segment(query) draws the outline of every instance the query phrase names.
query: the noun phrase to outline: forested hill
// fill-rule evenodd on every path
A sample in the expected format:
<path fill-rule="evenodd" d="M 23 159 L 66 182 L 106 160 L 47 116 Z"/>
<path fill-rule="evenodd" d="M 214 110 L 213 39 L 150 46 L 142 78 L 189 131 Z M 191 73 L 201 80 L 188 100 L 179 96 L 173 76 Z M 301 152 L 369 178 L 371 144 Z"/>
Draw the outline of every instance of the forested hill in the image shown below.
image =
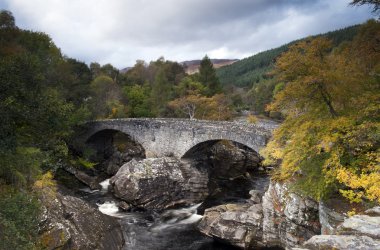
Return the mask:
<path fill-rule="evenodd" d="M 219 78 L 222 85 L 234 85 L 240 87 L 250 87 L 255 84 L 266 78 L 266 74 L 272 69 L 276 58 L 283 52 L 287 50 L 289 46 L 304 39 L 293 41 L 280 47 L 268 50 L 246 58 L 229 65 L 217 69 L 217 75 Z M 314 37 L 321 36 L 325 36 L 333 41 L 334 45 L 337 45 L 344 41 L 352 40 L 352 39 L 356 34 L 360 25 L 356 25 L 338 30 L 314 36 Z"/>

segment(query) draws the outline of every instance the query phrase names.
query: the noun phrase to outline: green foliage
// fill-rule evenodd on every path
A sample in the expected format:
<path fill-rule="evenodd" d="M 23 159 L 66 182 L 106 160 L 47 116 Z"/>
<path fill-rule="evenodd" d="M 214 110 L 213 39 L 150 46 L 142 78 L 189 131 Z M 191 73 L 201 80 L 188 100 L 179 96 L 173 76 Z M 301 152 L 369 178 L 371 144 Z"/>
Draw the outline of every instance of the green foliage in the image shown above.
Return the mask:
<path fill-rule="evenodd" d="M 128 101 L 127 112 L 128 117 L 150 117 L 152 116 L 151 111 L 149 105 L 149 99 L 150 89 L 146 86 L 136 85 L 132 85 L 134 86 L 127 86 L 123 88 L 123 92 L 126 97 Z"/>
<path fill-rule="evenodd" d="M 0 10 L 0 28 L 14 28 L 16 27 L 15 22 L 15 20 L 12 13 L 10 11 L 4 10 Z"/>
<path fill-rule="evenodd" d="M 247 97 L 249 105 L 255 111 L 261 114 L 265 114 L 266 112 L 266 107 L 272 100 L 274 89 L 275 91 L 276 81 L 273 79 L 269 79 L 271 80 L 267 80 L 261 81 L 257 84 L 252 87 L 252 88 L 248 93 L 248 97 Z"/>
<path fill-rule="evenodd" d="M 236 86 L 246 87 L 250 87 L 264 80 L 268 79 L 268 74 L 274 67 L 276 60 L 276 58 L 286 51 L 287 51 L 290 46 L 302 40 L 297 40 L 282 46 L 259 53 L 250 57 L 245 58 L 230 65 L 225 66 L 218 69 L 216 71 L 222 85 L 230 85 L 232 84 Z M 335 46 L 344 41 L 351 40 L 357 32 L 359 26 L 353 26 L 320 35 L 314 36 L 324 36 L 333 41 Z"/>
<path fill-rule="evenodd" d="M 79 157 L 77 160 L 77 163 L 82 167 L 89 169 L 93 168 L 97 163 L 94 163 L 87 160 L 83 158 Z"/>
<path fill-rule="evenodd" d="M 58 64 L 56 75 L 57 73 L 57 78 L 61 85 L 60 90 L 63 95 L 67 101 L 74 104 L 76 108 L 82 107 L 82 108 L 86 105 L 86 101 L 90 96 L 90 84 L 92 80 L 92 75 L 90 70 L 86 64 L 70 58 L 67 58 L 62 62 Z"/>
<path fill-rule="evenodd" d="M 207 96 L 209 96 L 209 97 L 221 92 L 221 88 L 219 80 L 216 74 L 216 72 L 210 59 L 209 59 L 207 55 L 201 60 L 200 64 L 199 73 L 199 82 L 203 84 L 207 89 L 205 91 Z"/>
<path fill-rule="evenodd" d="M 276 58 L 282 53 L 287 50 L 289 45 L 285 45 L 278 48 L 259 53 L 255 55 L 241 60 L 229 65 L 220 68 L 216 70 L 218 76 L 220 80 L 222 85 L 233 85 L 243 87 L 250 87 L 254 85 L 267 78 L 266 74 L 272 69 Z"/>
<path fill-rule="evenodd" d="M 0 127 L 0 160 L 1 170 L 0 177 L 3 182 L 19 187 L 27 188 L 35 179 L 39 172 L 41 165 L 52 167 L 58 161 L 66 157 L 68 152 L 66 143 L 72 132 L 72 126 L 80 122 L 87 117 L 87 110 L 84 106 L 84 100 L 78 100 L 78 96 L 85 93 L 84 89 L 89 85 L 89 78 L 87 66 L 74 60 L 63 57 L 58 49 L 46 34 L 16 29 L 0 29 L 0 92 L 0 113 L 2 120 Z M 69 81 L 73 85 L 66 85 Z"/>
<path fill-rule="evenodd" d="M 90 71 L 85 64 L 72 59 L 63 57 L 60 51 L 46 34 L 19 29 L 14 26 L 14 20 L 11 13 L 2 11 L 0 15 L 0 115 L 2 119 L 0 127 L 0 249 L 37 249 L 37 244 L 39 205 L 31 192 L 32 186 L 49 183 L 45 175 L 41 175 L 43 171 L 54 169 L 68 159 L 68 148 L 67 143 L 72 133 L 73 126 L 87 119 L 88 115 L 87 102 L 91 77 Z"/>
<path fill-rule="evenodd" d="M 188 94 L 194 93 L 199 94 L 206 94 L 206 88 L 203 84 L 198 81 L 195 80 L 194 77 L 189 76 L 185 76 L 181 81 L 178 86 L 175 87 L 175 92 L 177 96 L 184 96 Z"/>
<path fill-rule="evenodd" d="M 240 94 L 244 103 L 240 106 L 247 106 L 255 112 L 268 115 L 268 114 L 265 110 L 266 105 L 272 101 L 274 93 L 278 91 L 274 89 L 278 83 L 274 78 L 273 80 L 272 72 L 277 59 L 280 55 L 288 50 L 290 46 L 305 39 L 295 41 L 277 48 L 262 52 L 250 57 L 241 60 L 229 65 L 220 68 L 216 71 L 221 83 L 225 87 L 231 85 L 246 89 L 250 88 L 249 94 L 247 94 L 248 90 Z M 332 41 L 333 48 L 345 41 L 350 41 L 354 37 L 358 29 L 358 25 L 320 35 L 314 37 L 322 36 L 327 38 Z"/>
<path fill-rule="evenodd" d="M 40 206 L 36 198 L 30 193 L 19 192 L 7 186 L 0 186 L 0 193 L 0 249 L 17 249 L 24 250 L 37 249 L 38 235 L 38 226 L 40 210 Z"/>
<path fill-rule="evenodd" d="M 89 102 L 89 106 L 93 116 L 98 119 L 104 118 L 108 118 L 115 117 L 113 118 L 121 117 L 125 116 L 124 107 L 121 102 L 121 91 L 120 87 L 111 77 L 104 75 L 100 75 L 93 80 L 90 85 L 91 94 L 91 98 Z"/>
<path fill-rule="evenodd" d="M 27 187 L 31 185 L 40 172 L 40 167 L 41 163 L 44 158 L 44 154 L 37 148 L 33 147 L 18 147 L 13 151 L 9 152 L 4 150 L 0 153 L 0 159 L 2 160 L 2 164 L 0 170 L 0 179 L 1 179 L 9 184 L 12 184 L 19 187 Z"/>
<path fill-rule="evenodd" d="M 155 77 L 154 83 L 153 83 L 150 98 L 151 96 L 152 109 L 153 113 L 157 116 L 162 116 L 165 112 L 166 106 L 172 95 L 172 87 L 170 83 L 164 70 L 162 69 L 160 70 L 159 70 Z"/>

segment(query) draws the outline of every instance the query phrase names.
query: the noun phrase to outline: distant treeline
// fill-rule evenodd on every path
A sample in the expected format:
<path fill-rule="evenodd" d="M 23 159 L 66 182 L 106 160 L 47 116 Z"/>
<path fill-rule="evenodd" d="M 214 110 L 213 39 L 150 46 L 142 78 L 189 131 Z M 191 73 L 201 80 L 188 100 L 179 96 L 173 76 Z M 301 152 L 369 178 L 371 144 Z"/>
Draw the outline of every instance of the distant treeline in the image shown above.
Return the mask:
<path fill-rule="evenodd" d="M 350 41 L 357 33 L 360 25 L 356 25 L 350 27 L 307 38 L 294 41 L 282 46 L 262 52 L 250 57 L 241 60 L 229 65 L 217 69 L 217 75 L 221 83 L 224 88 L 229 88 L 236 100 L 237 98 L 241 108 L 250 109 L 261 114 L 268 114 L 265 110 L 265 106 L 272 101 L 273 95 L 281 88 L 281 84 L 276 87 L 278 83 L 273 77 L 272 71 L 273 71 L 276 60 L 280 55 L 288 50 L 290 46 L 307 39 L 323 36 L 330 39 L 335 47 L 345 41 Z"/>

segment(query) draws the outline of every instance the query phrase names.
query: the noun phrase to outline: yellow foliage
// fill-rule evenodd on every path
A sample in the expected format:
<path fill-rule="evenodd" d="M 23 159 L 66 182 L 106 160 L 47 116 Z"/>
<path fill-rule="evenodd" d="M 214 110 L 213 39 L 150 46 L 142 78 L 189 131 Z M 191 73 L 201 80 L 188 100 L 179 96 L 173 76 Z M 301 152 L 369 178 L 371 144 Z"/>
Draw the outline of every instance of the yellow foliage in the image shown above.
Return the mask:
<path fill-rule="evenodd" d="M 185 96 L 180 97 L 168 103 L 169 107 L 182 113 L 192 119 L 219 120 L 229 120 L 232 116 L 227 99 L 224 94 L 217 94 L 211 97 L 203 96 L 199 94 L 192 93 Z"/>
<path fill-rule="evenodd" d="M 36 181 L 35 182 L 33 187 L 35 191 L 36 191 L 42 194 L 43 195 L 47 195 L 51 197 L 55 197 L 56 195 L 57 188 L 56 183 L 53 179 L 53 175 L 51 171 L 49 171 L 47 172 L 41 176 L 41 178 Z"/>
<path fill-rule="evenodd" d="M 356 214 L 356 210 L 354 207 L 353 209 L 347 212 L 347 215 L 350 217 L 355 215 Z"/>
<path fill-rule="evenodd" d="M 248 123 L 255 124 L 258 122 L 258 118 L 254 115 L 250 114 L 247 118 Z"/>
<path fill-rule="evenodd" d="M 292 179 L 303 188 L 299 189 L 319 200 L 331 192 L 339 192 L 352 202 L 371 201 L 380 203 L 380 87 L 379 83 L 380 67 L 380 49 L 377 40 L 380 35 L 380 22 L 370 21 L 362 29 L 352 42 L 348 42 L 333 50 L 332 43 L 325 38 L 319 38 L 301 42 L 293 46 L 277 60 L 276 71 L 277 77 L 285 83 L 285 88 L 277 93 L 273 102 L 268 107 L 268 111 L 281 111 L 285 116 L 285 120 L 282 124 L 274 133 L 272 139 L 261 153 L 266 158 L 264 164 L 279 164 L 280 168 L 275 174 L 282 179 Z"/>

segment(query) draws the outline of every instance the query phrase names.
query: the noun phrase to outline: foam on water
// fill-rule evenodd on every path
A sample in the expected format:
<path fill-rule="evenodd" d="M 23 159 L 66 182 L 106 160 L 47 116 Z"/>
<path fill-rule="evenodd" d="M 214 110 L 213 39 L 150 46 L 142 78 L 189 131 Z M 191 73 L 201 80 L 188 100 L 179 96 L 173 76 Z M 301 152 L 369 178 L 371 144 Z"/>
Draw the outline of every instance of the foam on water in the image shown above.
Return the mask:
<path fill-rule="evenodd" d="M 90 188 L 86 187 L 84 188 L 78 189 L 81 191 L 86 193 L 91 194 L 98 192 L 100 190 L 94 189 L 96 190 L 91 190 Z"/>
<path fill-rule="evenodd" d="M 97 204 L 98 206 L 99 211 L 103 213 L 104 214 L 115 217 L 119 218 L 123 218 L 124 216 L 124 214 L 120 212 L 119 213 L 119 209 L 115 202 L 111 201 L 112 202 L 107 201 L 102 204 Z"/>
<path fill-rule="evenodd" d="M 107 193 L 108 191 L 108 189 L 110 185 L 110 179 L 107 179 L 99 183 L 101 186 L 102 187 L 101 192 L 103 193 Z"/>
<path fill-rule="evenodd" d="M 202 204 L 200 203 L 187 208 L 186 208 L 167 210 L 163 215 L 164 218 L 167 217 L 171 218 L 165 221 L 161 221 L 151 228 L 152 231 L 159 231 L 168 228 L 176 227 L 182 225 L 192 224 L 198 222 L 204 216 L 196 214 L 197 210 L 197 208 Z"/>

